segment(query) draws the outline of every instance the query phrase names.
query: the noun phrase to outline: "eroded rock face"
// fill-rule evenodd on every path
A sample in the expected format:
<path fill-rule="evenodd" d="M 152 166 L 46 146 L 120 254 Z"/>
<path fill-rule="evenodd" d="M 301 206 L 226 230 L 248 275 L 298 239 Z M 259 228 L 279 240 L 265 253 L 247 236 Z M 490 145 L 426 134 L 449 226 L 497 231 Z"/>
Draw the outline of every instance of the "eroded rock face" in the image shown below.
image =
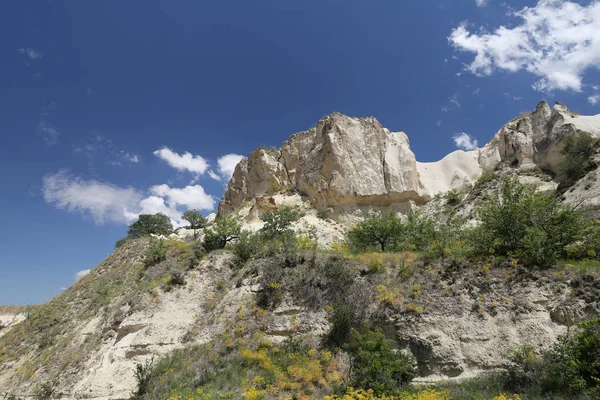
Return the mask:
<path fill-rule="evenodd" d="M 324 117 L 313 129 L 292 135 L 279 150 L 256 149 L 238 165 L 219 206 L 219 214 L 228 214 L 258 196 L 265 196 L 292 191 L 307 197 L 314 208 L 334 208 L 352 210 L 368 207 L 389 208 L 399 211 L 408 210 L 414 205 L 423 204 L 439 193 L 472 185 L 485 170 L 492 169 L 502 161 L 523 169 L 535 167 L 555 171 L 564 158 L 560 152 L 564 137 L 584 131 L 600 137 L 600 116 L 590 117 L 574 115 L 561 103 L 557 103 L 552 110 L 546 102 L 541 102 L 534 111 L 515 118 L 503 126 L 485 147 L 468 152 L 456 151 L 434 163 L 418 163 L 411 149 L 407 135 L 402 132 L 392 132 L 383 127 L 375 118 L 353 118 L 337 113 Z"/>
<path fill-rule="evenodd" d="M 410 149 L 408 138 L 404 133 L 392 132 L 384 128 L 373 118 L 352 118 L 336 113 L 322 119 L 314 129 L 293 135 L 284 143 L 280 151 L 267 151 L 263 149 L 254 150 L 247 160 L 242 161 L 237 168 L 219 207 L 219 213 L 226 213 L 240 206 L 244 200 L 250 200 L 260 194 L 271 194 L 290 189 L 296 190 L 310 198 L 315 208 L 342 206 L 350 204 L 384 206 L 397 202 L 420 201 L 421 197 L 415 157 Z"/>

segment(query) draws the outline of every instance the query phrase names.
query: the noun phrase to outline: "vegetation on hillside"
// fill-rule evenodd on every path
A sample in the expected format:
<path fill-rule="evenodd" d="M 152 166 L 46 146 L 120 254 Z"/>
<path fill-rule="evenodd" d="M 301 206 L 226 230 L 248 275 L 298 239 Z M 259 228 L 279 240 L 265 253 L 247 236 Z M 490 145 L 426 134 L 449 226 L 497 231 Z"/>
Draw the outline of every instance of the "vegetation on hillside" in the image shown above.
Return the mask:
<path fill-rule="evenodd" d="M 394 349 L 396 343 L 379 328 L 389 315 L 405 315 L 417 319 L 430 312 L 434 301 L 447 307 L 466 308 L 456 292 L 468 292 L 472 299 L 471 312 L 482 317 L 512 308 L 511 299 L 489 282 L 500 282 L 508 288 L 528 280 L 556 281 L 569 286 L 573 294 L 594 305 L 600 291 L 591 272 L 597 274 L 600 254 L 600 226 L 581 217 L 578 211 L 512 179 L 502 180 L 497 194 L 486 197 L 475 210 L 479 223 L 469 223 L 454 209 L 465 197 L 457 192 L 446 197 L 446 205 L 434 216 L 416 212 L 403 217 L 387 213 L 373 213 L 349 230 L 346 242 L 334 244 L 331 250 L 319 249 L 315 229 L 291 229 L 302 215 L 295 209 L 286 206 L 263 214 L 264 227 L 257 232 L 244 232 L 232 216 L 220 216 L 210 225 L 194 211 L 184 214 L 192 229 L 204 231 L 201 241 L 196 234 L 187 240 L 148 238 L 150 234 L 168 234 L 172 229 L 160 215 L 144 216 L 130 227 L 131 234 L 99 268 L 49 303 L 28 309 L 28 318 L 0 339 L 0 368 L 22 359 L 16 379 L 33 384 L 39 393 L 51 394 L 61 371 L 81 369 L 84 358 L 100 345 L 103 338 L 101 331 L 86 338 L 82 345 L 74 340 L 75 324 L 99 316 L 117 326 L 123 318 L 122 310 L 153 298 L 159 301 L 162 292 L 183 290 L 199 262 L 213 252 L 235 255 L 229 278 L 222 280 L 203 306 L 212 310 L 225 293 L 251 281 L 255 293 L 251 304 L 240 304 L 235 315 L 218 315 L 224 331 L 207 343 L 197 345 L 193 328 L 185 338 L 187 346 L 151 363 L 139 364 L 134 372 L 139 386 L 132 396 L 138 400 L 323 398 L 332 399 L 489 400 L 565 398 L 593 398 L 600 395 L 600 318 L 592 318 L 556 342 L 550 349 L 537 352 L 530 348 L 515 349 L 507 358 L 507 372 L 471 381 L 420 388 L 409 385 L 412 379 L 423 372 L 422 367 L 409 353 Z M 329 329 L 319 337 L 301 333 L 299 326 L 293 324 L 280 334 L 289 338 L 282 342 L 272 342 L 265 331 L 271 317 L 290 302 L 329 320 Z M 498 178 L 489 174 L 485 185 Z M 471 290 L 479 284 L 481 291 Z"/>

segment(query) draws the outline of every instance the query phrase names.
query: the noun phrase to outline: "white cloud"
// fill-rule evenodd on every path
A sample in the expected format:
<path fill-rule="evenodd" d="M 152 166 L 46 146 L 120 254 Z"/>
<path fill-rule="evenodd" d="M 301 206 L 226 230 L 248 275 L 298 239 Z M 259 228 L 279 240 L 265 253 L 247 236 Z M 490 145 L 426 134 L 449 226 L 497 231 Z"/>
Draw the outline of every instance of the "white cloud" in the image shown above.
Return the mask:
<path fill-rule="evenodd" d="M 592 1 L 585 7 L 572 1 L 556 0 L 539 0 L 535 7 L 526 7 L 510 14 L 521 19 L 521 23 L 510 28 L 501 26 L 491 33 L 481 29 L 476 32 L 468 31 L 466 22 L 453 30 L 448 40 L 458 50 L 475 54 L 474 60 L 465 67 L 468 71 L 479 76 L 490 75 L 498 70 L 514 72 L 523 70 L 541 78 L 531 86 L 538 91 L 566 90 L 581 91 L 583 74 L 587 69 L 600 64 L 600 1 Z"/>
<path fill-rule="evenodd" d="M 53 125 L 45 121 L 38 122 L 37 128 L 38 132 L 42 133 L 45 143 L 50 146 L 57 144 L 60 133 Z"/>
<path fill-rule="evenodd" d="M 153 154 L 165 161 L 172 167 L 178 170 L 185 171 L 189 171 L 201 175 L 207 170 L 209 165 L 203 157 L 186 152 L 181 155 L 164 146 L 163 148 L 156 151 Z"/>
<path fill-rule="evenodd" d="M 130 222 L 125 216 L 130 210 L 135 209 L 143 196 L 135 189 L 130 187 L 124 188 L 114 185 L 93 180 L 86 181 L 72 176 L 66 171 L 61 171 L 55 174 L 44 176 L 42 190 L 43 196 L 46 202 L 58 208 L 91 216 L 96 223 L 101 224 L 107 222 L 126 223 Z"/>
<path fill-rule="evenodd" d="M 588 96 L 588 101 L 591 105 L 595 105 L 599 103 L 600 101 L 600 94 L 596 94 L 589 97 Z"/>
<path fill-rule="evenodd" d="M 466 133 L 462 132 L 463 133 L 458 133 L 453 136 L 453 139 L 456 146 L 461 149 L 468 151 L 477 148 L 478 142 L 477 140 Z"/>
<path fill-rule="evenodd" d="M 180 188 L 172 188 L 166 184 L 152 186 L 149 190 L 149 195 L 145 197 L 143 192 L 131 187 L 122 187 L 94 180 L 85 180 L 72 176 L 66 171 L 62 171 L 46 176 L 43 180 L 42 193 L 46 202 L 58 208 L 91 217 L 95 223 L 100 224 L 111 222 L 121 224 L 129 224 L 135 221 L 140 214 L 153 214 L 159 212 L 163 213 L 169 217 L 175 227 L 182 226 L 181 214 L 185 211 L 191 209 L 205 210 L 209 211 L 214 209 L 216 202 L 214 197 L 206 193 L 202 187 L 197 185 Z"/>
<path fill-rule="evenodd" d="M 125 153 L 124 152 L 123 157 L 124 159 L 132 163 L 138 163 L 139 161 L 139 156 L 135 154 Z"/>
<path fill-rule="evenodd" d="M 93 180 L 86 181 L 72 176 L 66 171 L 61 171 L 55 174 L 44 176 L 42 190 L 44 200 L 58 208 L 91 216 L 96 223 L 101 224 L 108 221 L 119 223 L 126 223 L 130 221 L 124 215 L 130 210 L 135 208 L 143 196 L 134 188 L 124 188 L 114 185 Z"/>
<path fill-rule="evenodd" d="M 442 108 L 443 113 L 444 112 L 448 112 L 453 109 L 458 108 L 462 107 L 461 106 L 460 102 L 458 100 L 460 93 L 461 92 L 455 92 L 452 96 L 448 98 L 448 102 L 447 105 Z"/>
<path fill-rule="evenodd" d="M 489 0 L 475 0 L 475 2 L 478 8 L 479 7 L 483 7 L 487 5 L 488 1 Z"/>
<path fill-rule="evenodd" d="M 212 179 L 219 181 L 221 181 L 221 177 L 212 170 L 210 170 L 209 169 L 208 174 Z"/>
<path fill-rule="evenodd" d="M 214 209 L 215 205 L 215 198 L 204 191 L 203 187 L 198 185 L 190 186 L 181 189 L 173 188 L 165 184 L 157 185 L 150 188 L 151 193 L 162 198 L 166 198 L 168 205 L 172 207 L 183 206 L 187 209 L 208 210 Z"/>
<path fill-rule="evenodd" d="M 217 162 L 218 162 L 219 170 L 220 174 L 227 180 L 229 180 L 233 174 L 237 165 L 244 157 L 244 156 L 236 154 L 229 154 L 219 158 Z"/>
<path fill-rule="evenodd" d="M 34 49 L 30 48 L 22 48 L 18 49 L 19 53 L 26 55 L 26 56 L 32 60 L 36 60 L 42 58 L 43 54 L 40 52 Z"/>
<path fill-rule="evenodd" d="M 82 270 L 76 273 L 76 280 L 78 280 L 86 276 L 90 273 L 91 270 L 89 269 L 85 269 L 87 270 Z"/>

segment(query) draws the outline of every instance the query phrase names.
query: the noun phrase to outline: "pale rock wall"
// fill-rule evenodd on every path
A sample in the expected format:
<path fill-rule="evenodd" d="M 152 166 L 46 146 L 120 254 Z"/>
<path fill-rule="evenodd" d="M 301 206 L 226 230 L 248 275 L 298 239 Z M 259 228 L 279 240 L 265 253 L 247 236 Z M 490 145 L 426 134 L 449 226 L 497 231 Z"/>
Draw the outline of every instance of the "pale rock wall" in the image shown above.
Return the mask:
<path fill-rule="evenodd" d="M 436 194 L 459 188 L 472 186 L 484 171 L 494 169 L 499 163 L 504 162 L 522 170 L 537 167 L 556 172 L 564 157 L 561 153 L 563 138 L 584 131 L 600 137 L 600 116 L 581 116 L 573 114 L 563 103 L 557 103 L 552 110 L 546 102 L 540 102 L 533 112 L 526 113 L 510 121 L 499 130 L 490 142 L 482 148 L 467 152 L 456 151 L 436 162 L 418 163 L 405 133 L 388 131 L 374 118 L 353 118 L 337 113 L 325 117 L 318 122 L 317 126 L 307 131 L 295 134 L 282 144 L 281 150 L 256 149 L 238 165 L 219 206 L 219 214 L 229 214 L 257 196 L 268 196 L 280 193 L 299 193 L 308 198 L 313 208 L 333 208 L 336 215 L 359 215 L 374 207 L 401 212 L 406 212 L 431 200 Z"/>

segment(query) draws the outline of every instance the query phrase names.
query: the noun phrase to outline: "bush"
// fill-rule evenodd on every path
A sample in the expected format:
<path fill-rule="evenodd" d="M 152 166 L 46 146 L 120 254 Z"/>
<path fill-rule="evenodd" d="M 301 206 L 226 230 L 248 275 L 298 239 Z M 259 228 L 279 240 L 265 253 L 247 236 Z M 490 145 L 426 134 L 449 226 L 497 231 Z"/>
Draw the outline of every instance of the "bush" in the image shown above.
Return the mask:
<path fill-rule="evenodd" d="M 600 318 L 597 317 L 584 322 L 579 327 L 579 331 L 571 338 L 562 335 L 549 350 L 538 355 L 530 348 L 522 348 L 511 353 L 509 359 L 511 363 L 508 369 L 507 382 L 509 386 L 519 388 L 533 387 L 539 392 L 549 394 L 568 394 L 572 397 L 585 392 L 592 396 L 600 395 Z"/>
<path fill-rule="evenodd" d="M 261 217 L 265 224 L 261 230 L 261 234 L 267 239 L 271 239 L 281 235 L 289 233 L 291 230 L 291 224 L 299 220 L 302 214 L 288 206 L 283 206 L 274 211 L 269 211 L 263 214 Z"/>
<path fill-rule="evenodd" d="M 235 239 L 237 239 L 240 233 L 241 227 L 239 223 L 231 216 L 224 216 L 220 217 L 217 217 L 214 224 L 211 228 L 205 228 L 204 232 L 205 234 L 203 244 L 204 249 L 208 252 L 224 248 L 229 243 Z"/>
<path fill-rule="evenodd" d="M 381 251 L 391 250 L 401 235 L 403 229 L 402 222 L 394 213 L 372 212 L 369 216 L 359 223 L 348 232 L 348 241 L 351 247 L 356 250 L 363 251 L 372 247 L 379 247 Z"/>
<path fill-rule="evenodd" d="M 168 272 L 170 273 L 169 282 L 172 285 L 184 285 L 185 283 L 185 276 L 184 272 L 181 271 L 176 269 L 172 269 Z"/>
<path fill-rule="evenodd" d="M 331 345 L 340 347 L 347 343 L 350 338 L 355 316 L 353 307 L 349 304 L 345 303 L 339 303 L 334 306 L 330 320 L 331 324 L 331 328 L 327 335 L 327 342 Z"/>
<path fill-rule="evenodd" d="M 165 214 L 157 213 L 152 215 L 148 214 L 141 214 L 136 222 L 130 225 L 128 232 L 128 238 L 137 238 L 153 234 L 160 235 L 169 235 L 174 231 L 170 219 Z"/>
<path fill-rule="evenodd" d="M 317 211 L 317 218 L 325 220 L 328 219 L 327 210 L 323 208 L 319 208 Z"/>
<path fill-rule="evenodd" d="M 242 231 L 239 236 L 233 247 L 233 252 L 237 257 L 239 261 L 243 263 L 252 258 L 256 256 L 261 252 L 264 247 L 264 243 L 263 239 L 261 235 L 246 231 Z"/>
<path fill-rule="evenodd" d="M 126 237 L 121 239 L 120 239 L 115 242 L 115 249 L 117 249 L 119 248 L 128 242 L 129 238 L 130 237 Z"/>
<path fill-rule="evenodd" d="M 578 213 L 569 206 L 559 204 L 556 198 L 547 194 L 537 193 L 535 188 L 522 185 L 515 179 L 506 178 L 501 186 L 499 195 L 491 197 L 478 208 L 478 213 L 481 220 L 481 224 L 476 231 L 477 240 L 475 244 L 479 254 L 496 254 L 504 256 L 517 256 L 527 263 L 542 266 L 548 266 L 562 256 L 566 256 L 566 250 L 567 246 L 576 242 L 581 237 L 583 222 Z"/>
<path fill-rule="evenodd" d="M 144 266 L 147 268 L 165 259 L 169 248 L 168 244 L 164 240 L 160 239 L 152 239 L 148 248 L 145 255 L 144 262 Z"/>
<path fill-rule="evenodd" d="M 362 389 L 372 389 L 376 395 L 393 395 L 410 382 L 415 376 L 414 361 L 412 357 L 400 352 L 394 352 L 382 333 L 366 329 L 362 334 L 356 330 L 352 330 L 351 341 L 346 347 L 351 359 L 349 386 Z"/>
<path fill-rule="evenodd" d="M 141 399 L 148 391 L 149 386 L 151 382 L 152 374 L 152 369 L 153 359 L 144 363 L 146 364 L 137 363 L 134 371 L 134 375 L 137 383 L 137 390 L 133 395 L 133 399 Z"/>
<path fill-rule="evenodd" d="M 444 196 L 445 201 L 446 199 L 447 204 L 451 206 L 455 206 L 459 204 L 462 200 L 463 196 L 461 192 L 456 189 L 455 189 L 448 191 Z"/>
<path fill-rule="evenodd" d="M 189 224 L 189 229 L 193 229 L 194 239 L 198 238 L 197 237 L 197 230 L 205 227 L 207 222 L 206 218 L 199 213 L 196 209 L 187 211 L 182 215 L 182 219 L 188 221 L 190 225 Z"/>
<path fill-rule="evenodd" d="M 565 157 L 558 170 L 557 177 L 561 189 L 565 189 L 571 186 L 585 175 L 591 166 L 593 156 L 596 151 L 596 146 L 599 140 L 594 138 L 588 133 L 579 133 L 579 134 L 566 137 L 563 141 L 563 147 L 561 152 Z"/>

